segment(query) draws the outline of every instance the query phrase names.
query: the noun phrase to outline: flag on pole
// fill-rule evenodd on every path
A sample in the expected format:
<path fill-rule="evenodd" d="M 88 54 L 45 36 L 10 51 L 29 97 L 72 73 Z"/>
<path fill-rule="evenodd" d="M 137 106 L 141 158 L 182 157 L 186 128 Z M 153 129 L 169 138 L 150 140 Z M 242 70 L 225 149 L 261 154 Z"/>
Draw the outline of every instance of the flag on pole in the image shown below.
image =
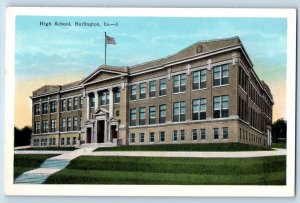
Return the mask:
<path fill-rule="evenodd" d="M 114 38 L 106 35 L 106 44 L 111 44 L 116 45 L 117 44 Z"/>

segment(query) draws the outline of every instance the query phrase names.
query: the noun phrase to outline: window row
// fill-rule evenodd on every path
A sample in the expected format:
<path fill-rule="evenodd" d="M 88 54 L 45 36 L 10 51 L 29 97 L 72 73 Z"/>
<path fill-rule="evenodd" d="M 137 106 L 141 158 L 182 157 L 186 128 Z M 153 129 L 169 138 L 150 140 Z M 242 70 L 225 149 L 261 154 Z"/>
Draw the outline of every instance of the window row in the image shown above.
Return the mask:
<path fill-rule="evenodd" d="M 98 106 L 109 105 L 110 99 L 110 91 L 108 90 L 104 90 L 106 91 L 101 91 L 100 93 L 95 95 L 96 94 L 92 94 L 88 97 L 90 97 L 90 108 L 94 108 L 95 106 L 95 96 L 99 97 L 98 98 Z M 120 89 L 119 87 L 117 88 L 113 88 L 113 103 L 118 104 L 116 103 L 120 103 L 120 99 L 121 93 L 120 94 Z"/>
<path fill-rule="evenodd" d="M 81 95 L 80 97 L 76 97 L 72 98 L 64 99 L 61 100 L 61 112 L 74 110 L 81 109 L 82 109 L 83 99 L 83 98 Z M 73 105 L 73 109 L 72 107 Z"/>
<path fill-rule="evenodd" d="M 225 85 L 229 83 L 229 67 L 228 63 L 223 65 L 213 67 L 213 86 Z M 202 89 L 207 87 L 207 72 L 206 68 L 201 70 L 193 71 L 192 74 L 192 90 Z M 172 76 L 173 88 L 173 93 L 186 92 L 186 83 L 187 77 L 185 73 L 184 74 L 180 74 Z M 135 84 L 130 86 L 130 100 L 137 100 L 137 88 L 139 88 L 139 99 L 146 99 L 146 88 L 147 82 L 143 82 L 138 85 Z M 168 79 L 164 78 L 159 80 L 159 88 L 158 96 L 165 96 L 167 92 L 166 93 L 167 87 L 167 80 Z M 156 80 L 149 81 L 149 98 L 152 98 L 156 97 Z"/>
<path fill-rule="evenodd" d="M 257 144 L 261 144 L 266 145 L 266 139 L 264 139 L 260 137 L 250 133 L 250 131 L 248 134 L 248 131 L 241 128 L 240 129 L 239 139 L 242 141 L 246 141 Z"/>
<path fill-rule="evenodd" d="M 45 139 L 41 138 L 43 139 L 33 139 L 32 147 L 33 146 L 55 146 L 56 144 L 56 138 L 48 138 L 50 139 L 44 138 Z"/>
<path fill-rule="evenodd" d="M 34 124 L 34 132 L 35 134 L 44 133 L 53 133 L 57 131 L 57 120 L 55 119 L 51 119 L 50 122 L 48 120 L 44 120 L 42 121 L 42 125 L 41 127 L 40 121 L 35 121 Z M 61 121 L 60 131 L 62 132 L 67 131 L 74 131 L 81 130 L 82 126 L 82 117 L 80 116 L 78 122 L 78 117 L 76 116 L 73 117 L 73 123 L 71 117 L 66 118 L 62 118 Z M 79 125 L 78 123 L 79 121 Z"/>
<path fill-rule="evenodd" d="M 229 117 L 228 100 L 228 94 L 223 96 L 217 96 L 213 98 L 213 105 L 214 107 L 213 118 L 218 118 Z M 194 99 L 192 102 L 192 120 L 202 120 L 206 119 L 206 98 L 202 98 L 200 99 Z M 156 106 L 150 106 L 149 111 L 148 118 L 149 124 L 164 123 L 166 122 L 166 115 L 167 105 L 163 104 L 164 105 L 159 105 L 158 113 L 159 113 L 157 122 L 156 110 Z M 186 101 L 173 102 L 172 122 L 182 122 L 186 120 Z M 138 125 L 146 125 L 146 107 L 142 107 L 138 109 L 139 116 Z M 137 126 L 137 109 L 130 109 L 130 126 Z"/>
<path fill-rule="evenodd" d="M 173 142 L 190 140 L 194 141 L 198 140 L 202 140 L 205 141 L 206 139 L 206 130 L 207 129 L 204 128 L 200 129 L 192 129 L 191 132 L 190 137 L 191 138 L 187 139 L 185 130 L 173 130 L 172 133 L 172 140 Z M 219 128 L 213 128 L 213 139 L 215 140 L 219 140 L 220 138 L 223 140 L 228 140 L 229 134 L 228 127 L 222 127 L 219 133 Z M 138 143 L 144 143 L 146 139 L 144 131 L 143 133 L 139 133 L 137 138 L 135 133 L 131 133 L 129 139 L 130 144 L 134 144 L 136 142 L 136 138 Z M 154 132 L 150 132 L 147 138 L 149 143 L 154 143 L 155 141 L 155 134 Z M 163 131 L 159 132 L 158 142 L 165 142 L 165 133 L 166 132 Z M 220 132 L 222 136 L 220 137 Z"/>

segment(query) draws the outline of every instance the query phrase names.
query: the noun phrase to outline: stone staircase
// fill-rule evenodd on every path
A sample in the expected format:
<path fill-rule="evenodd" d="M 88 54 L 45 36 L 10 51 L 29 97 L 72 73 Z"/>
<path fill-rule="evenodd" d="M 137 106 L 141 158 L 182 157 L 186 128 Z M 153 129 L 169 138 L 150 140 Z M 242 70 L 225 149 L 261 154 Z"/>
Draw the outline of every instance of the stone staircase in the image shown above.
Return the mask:
<path fill-rule="evenodd" d="M 108 147 L 112 147 L 114 146 L 112 142 L 108 142 L 110 143 L 90 143 L 82 144 L 81 143 L 80 148 L 93 148 Z"/>

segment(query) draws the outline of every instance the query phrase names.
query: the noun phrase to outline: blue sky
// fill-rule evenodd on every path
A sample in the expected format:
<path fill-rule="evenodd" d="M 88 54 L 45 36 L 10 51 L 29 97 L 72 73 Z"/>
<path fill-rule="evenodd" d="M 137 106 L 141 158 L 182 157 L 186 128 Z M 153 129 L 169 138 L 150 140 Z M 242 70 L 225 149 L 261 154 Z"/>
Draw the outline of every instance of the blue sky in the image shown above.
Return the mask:
<path fill-rule="evenodd" d="M 100 65 L 104 63 L 104 32 L 116 39 L 118 45 L 107 45 L 107 64 L 119 66 L 129 66 L 170 55 L 198 41 L 239 36 L 254 64 L 254 68 L 260 78 L 264 80 L 274 89 L 273 83 L 279 81 L 285 86 L 286 66 L 287 19 L 273 18 L 170 18 L 148 17 L 62 17 L 40 16 L 18 16 L 16 20 L 16 51 L 15 56 L 17 81 L 26 81 L 42 79 L 44 83 L 54 83 L 48 79 L 58 77 L 67 74 L 76 79 L 80 79 L 91 73 Z M 73 27 L 40 26 L 40 21 L 47 22 L 86 22 L 113 23 L 118 22 L 118 26 L 104 27 Z M 55 83 L 62 84 L 61 80 Z M 283 118 L 285 113 L 281 113 Z"/>

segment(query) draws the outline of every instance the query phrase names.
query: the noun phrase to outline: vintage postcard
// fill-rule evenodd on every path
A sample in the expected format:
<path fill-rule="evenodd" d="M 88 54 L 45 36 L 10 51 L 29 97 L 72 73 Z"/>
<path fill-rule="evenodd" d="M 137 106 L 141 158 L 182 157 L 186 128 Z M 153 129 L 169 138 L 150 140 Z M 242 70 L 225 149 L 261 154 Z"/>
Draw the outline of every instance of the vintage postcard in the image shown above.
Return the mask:
<path fill-rule="evenodd" d="M 232 196 L 287 197 L 294 196 L 295 184 L 295 135 L 296 11 L 292 9 L 222 9 L 174 8 L 6 8 L 6 78 L 5 147 L 5 191 L 7 195 L 115 196 Z"/>

